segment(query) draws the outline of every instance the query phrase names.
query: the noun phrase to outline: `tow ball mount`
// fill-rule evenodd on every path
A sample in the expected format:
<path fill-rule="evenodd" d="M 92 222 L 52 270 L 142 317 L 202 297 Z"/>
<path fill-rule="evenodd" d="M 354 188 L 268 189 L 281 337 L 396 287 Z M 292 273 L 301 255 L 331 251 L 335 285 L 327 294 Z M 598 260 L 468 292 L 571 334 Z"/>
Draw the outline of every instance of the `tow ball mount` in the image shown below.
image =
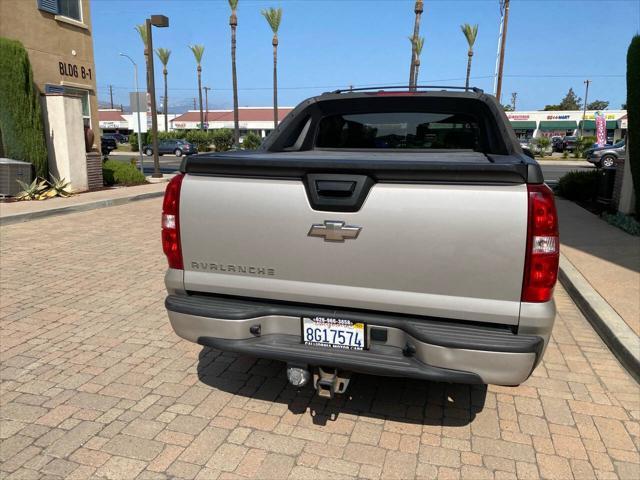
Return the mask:
<path fill-rule="evenodd" d="M 326 369 L 322 367 L 318 367 L 314 373 L 314 386 L 321 397 L 332 399 L 336 393 L 341 394 L 345 392 L 349 384 L 351 374 L 348 372 L 340 372 L 336 369 Z"/>

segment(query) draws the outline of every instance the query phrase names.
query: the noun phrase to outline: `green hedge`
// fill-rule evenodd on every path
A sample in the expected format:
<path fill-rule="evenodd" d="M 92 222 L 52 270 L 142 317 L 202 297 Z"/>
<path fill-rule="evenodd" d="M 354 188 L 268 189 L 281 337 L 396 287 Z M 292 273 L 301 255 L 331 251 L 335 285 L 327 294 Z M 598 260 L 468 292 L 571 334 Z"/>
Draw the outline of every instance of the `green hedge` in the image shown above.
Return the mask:
<path fill-rule="evenodd" d="M 636 216 L 640 216 L 640 35 L 635 35 L 630 44 L 627 54 L 627 105 L 628 117 L 627 150 L 635 193 L 635 198 L 636 202 L 635 209 Z"/>
<path fill-rule="evenodd" d="M 233 130 L 229 129 L 217 129 L 215 130 L 210 130 L 209 133 L 211 134 L 212 144 L 214 145 L 215 151 L 226 151 L 230 150 L 233 146 L 234 140 Z"/>
<path fill-rule="evenodd" d="M 242 145 L 243 149 L 252 150 L 258 149 L 263 141 L 260 136 L 250 131 L 244 138 Z"/>
<path fill-rule="evenodd" d="M 166 139 L 183 139 L 196 145 L 199 152 L 205 152 L 210 151 L 212 146 L 217 151 L 226 151 L 231 149 L 233 145 L 233 131 L 230 129 L 217 129 L 208 131 L 194 130 L 177 130 L 166 132 L 161 131 L 157 133 L 160 141 Z M 136 132 L 129 135 L 129 142 L 133 152 L 138 152 L 138 141 Z M 152 144 L 153 134 L 151 131 L 142 134 L 143 145 Z"/>
<path fill-rule="evenodd" d="M 39 95 L 34 85 L 32 72 L 27 52 L 20 42 L 0 37 L 0 141 L 6 157 L 32 163 L 35 167 L 35 172 L 37 176 L 45 179 L 49 178 L 47 153 Z"/>
<path fill-rule="evenodd" d="M 586 171 L 570 171 L 559 179 L 556 189 L 556 193 L 569 200 L 576 201 L 589 201 L 594 199 L 597 193 L 598 183 L 598 171 L 594 169 Z"/>
<path fill-rule="evenodd" d="M 103 163 L 103 180 L 105 186 L 120 185 L 136 185 L 146 183 L 145 176 L 131 163 L 127 163 L 114 160 L 108 160 Z"/>

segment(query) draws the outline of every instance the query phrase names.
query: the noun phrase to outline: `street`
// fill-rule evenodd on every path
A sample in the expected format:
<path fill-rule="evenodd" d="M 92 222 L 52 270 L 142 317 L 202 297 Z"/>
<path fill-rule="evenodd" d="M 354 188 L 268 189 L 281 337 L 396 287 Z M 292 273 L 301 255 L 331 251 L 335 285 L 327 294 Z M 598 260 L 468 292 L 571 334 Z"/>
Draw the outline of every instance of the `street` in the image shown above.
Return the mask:
<path fill-rule="evenodd" d="M 171 331 L 163 303 L 166 262 L 160 247 L 159 222 L 161 198 L 124 205 L 5 226 L 0 231 L 1 276 L 1 366 L 0 475 L 4 478 L 221 478 L 426 478 L 547 478 L 566 479 L 639 478 L 640 404 L 636 382 L 627 374 L 560 285 L 556 289 L 557 315 L 553 335 L 543 361 L 527 382 L 518 387 L 456 385 L 356 375 L 346 395 L 329 402 L 317 397 L 309 386 L 299 392 L 287 384 L 282 363 L 218 352 L 180 339 Z"/>
<path fill-rule="evenodd" d="M 592 165 L 585 161 L 579 160 L 554 160 L 550 161 L 540 161 L 540 162 L 546 182 L 551 185 L 557 183 L 558 179 L 568 172 L 574 170 L 586 170 L 594 168 Z M 180 168 L 181 159 L 173 155 L 164 155 L 159 158 L 162 173 L 172 173 Z M 128 161 L 132 158 L 138 159 L 137 153 L 133 152 L 116 152 L 111 153 L 109 158 L 121 161 Z M 145 174 L 150 175 L 153 171 L 153 157 L 143 156 Z"/>

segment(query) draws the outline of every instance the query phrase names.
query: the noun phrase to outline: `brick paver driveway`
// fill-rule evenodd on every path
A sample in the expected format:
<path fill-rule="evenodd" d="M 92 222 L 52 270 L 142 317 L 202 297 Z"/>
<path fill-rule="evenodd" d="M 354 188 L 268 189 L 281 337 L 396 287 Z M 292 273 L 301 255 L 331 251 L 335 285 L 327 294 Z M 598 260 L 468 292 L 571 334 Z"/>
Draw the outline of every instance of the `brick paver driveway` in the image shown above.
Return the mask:
<path fill-rule="evenodd" d="M 178 477 L 183 478 L 437 478 L 639 478 L 640 395 L 638 385 L 626 374 L 561 288 L 557 293 L 559 312 L 552 342 L 541 365 L 530 380 L 518 388 L 461 386 L 360 376 L 354 379 L 346 397 L 330 403 L 316 398 L 308 387 L 299 393 L 285 383 L 283 364 L 222 353 L 182 341 L 172 333 L 163 306 L 163 273 L 166 265 L 159 244 L 159 199 L 1 228 L 1 298 L 2 304 L 1 371 L 0 478 L 108 477 L 113 479 Z"/>

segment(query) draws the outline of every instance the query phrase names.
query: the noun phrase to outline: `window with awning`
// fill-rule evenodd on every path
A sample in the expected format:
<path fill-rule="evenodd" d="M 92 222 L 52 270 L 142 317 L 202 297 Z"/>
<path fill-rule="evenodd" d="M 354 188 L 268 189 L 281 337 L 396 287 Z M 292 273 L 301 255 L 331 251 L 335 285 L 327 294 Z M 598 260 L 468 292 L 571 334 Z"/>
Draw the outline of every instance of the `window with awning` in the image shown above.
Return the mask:
<path fill-rule="evenodd" d="M 536 128 L 536 122 L 534 121 L 510 121 L 511 125 L 514 130 L 535 130 Z"/>
<path fill-rule="evenodd" d="M 580 121 L 580 128 L 582 128 L 585 130 L 595 130 L 596 128 L 595 124 L 595 120 L 583 120 L 585 121 Z M 606 129 L 610 130 L 613 129 L 617 129 L 618 127 L 618 122 L 615 120 L 607 120 L 606 123 Z"/>
<path fill-rule="evenodd" d="M 541 121 L 539 128 L 542 130 L 572 130 L 577 128 L 577 124 L 576 121 L 569 121 L 553 120 L 548 121 Z"/>

